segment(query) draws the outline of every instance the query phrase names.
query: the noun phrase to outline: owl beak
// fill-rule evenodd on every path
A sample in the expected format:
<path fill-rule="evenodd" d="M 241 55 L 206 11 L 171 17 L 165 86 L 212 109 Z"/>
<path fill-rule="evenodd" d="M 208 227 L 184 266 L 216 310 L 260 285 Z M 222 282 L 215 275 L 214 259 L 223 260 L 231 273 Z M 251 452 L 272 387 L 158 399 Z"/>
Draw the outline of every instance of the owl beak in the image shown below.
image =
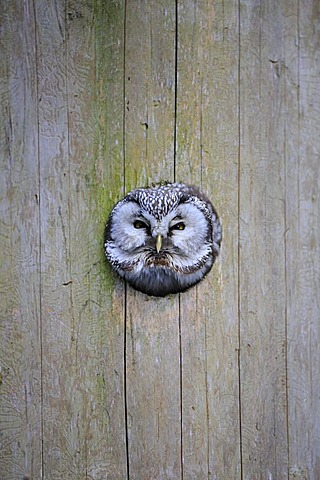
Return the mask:
<path fill-rule="evenodd" d="M 156 249 L 157 253 L 159 253 L 161 249 L 162 245 L 162 238 L 161 234 L 158 234 L 156 240 Z"/>

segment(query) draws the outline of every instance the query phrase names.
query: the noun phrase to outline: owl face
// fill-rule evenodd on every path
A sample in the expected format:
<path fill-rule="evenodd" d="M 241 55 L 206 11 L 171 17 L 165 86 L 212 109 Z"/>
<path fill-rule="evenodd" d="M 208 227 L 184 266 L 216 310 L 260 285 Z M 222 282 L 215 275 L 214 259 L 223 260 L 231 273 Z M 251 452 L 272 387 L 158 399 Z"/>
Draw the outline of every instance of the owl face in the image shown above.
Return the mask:
<path fill-rule="evenodd" d="M 105 253 L 114 270 L 136 289 L 149 295 L 160 296 L 184 291 L 201 280 L 210 270 L 219 251 L 221 239 L 221 227 L 217 214 L 210 201 L 195 187 L 175 183 L 157 187 L 136 189 L 115 205 L 109 217 L 105 232 Z"/>

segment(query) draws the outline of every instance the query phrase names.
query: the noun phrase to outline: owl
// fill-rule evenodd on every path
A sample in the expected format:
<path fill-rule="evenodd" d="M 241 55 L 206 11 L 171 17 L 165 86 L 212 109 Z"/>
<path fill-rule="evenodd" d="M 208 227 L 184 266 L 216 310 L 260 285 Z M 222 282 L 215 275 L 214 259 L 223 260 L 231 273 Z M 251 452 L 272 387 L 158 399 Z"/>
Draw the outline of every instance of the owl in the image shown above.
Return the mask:
<path fill-rule="evenodd" d="M 111 212 L 106 225 L 104 246 L 106 256 L 114 270 L 134 288 L 148 295 L 162 297 L 172 293 L 182 292 L 201 281 L 210 270 L 219 252 L 222 235 L 221 225 L 216 210 L 206 196 L 196 186 L 190 186 L 180 183 L 173 183 L 147 188 L 139 188 L 132 191 L 116 204 Z"/>

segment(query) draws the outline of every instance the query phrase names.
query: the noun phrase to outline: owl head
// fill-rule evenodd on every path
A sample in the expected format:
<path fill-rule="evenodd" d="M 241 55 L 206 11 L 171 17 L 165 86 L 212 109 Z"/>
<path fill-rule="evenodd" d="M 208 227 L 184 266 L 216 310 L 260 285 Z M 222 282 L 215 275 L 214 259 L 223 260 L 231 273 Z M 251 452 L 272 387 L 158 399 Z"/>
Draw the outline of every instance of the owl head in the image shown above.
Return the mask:
<path fill-rule="evenodd" d="M 114 270 L 134 288 L 149 295 L 164 297 L 168 294 L 182 292 L 199 282 L 210 270 L 220 249 L 222 231 L 218 216 L 210 201 L 196 187 L 178 183 L 174 183 L 148 188 L 139 188 L 130 192 L 120 201 L 113 208 L 107 222 L 105 232 L 105 254 Z"/>

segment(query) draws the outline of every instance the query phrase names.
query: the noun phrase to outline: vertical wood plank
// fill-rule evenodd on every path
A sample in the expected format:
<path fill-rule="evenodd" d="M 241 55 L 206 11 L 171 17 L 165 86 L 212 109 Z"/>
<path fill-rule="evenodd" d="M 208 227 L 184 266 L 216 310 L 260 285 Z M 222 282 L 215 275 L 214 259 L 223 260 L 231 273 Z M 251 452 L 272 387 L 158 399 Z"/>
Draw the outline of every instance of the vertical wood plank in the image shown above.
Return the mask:
<path fill-rule="evenodd" d="M 240 160 L 240 257 L 241 359 L 241 390 L 243 478 L 287 478 L 288 466 L 287 447 L 286 355 L 285 290 L 284 205 L 284 115 L 283 110 L 284 88 L 284 23 L 285 15 L 283 3 L 272 1 L 240 1 L 240 119 L 241 137 Z"/>
<path fill-rule="evenodd" d="M 35 56 L 35 27 L 32 4 L 29 0 L 23 4 L 15 2 L 1 2 L 0 12 L 1 22 L 0 98 L 1 118 L 0 136 L 1 150 L 0 175 L 0 237 L 1 241 L 0 258 L 0 294 L 1 300 L 0 313 L 1 323 L 0 348 L 0 476 L 9 480 L 20 478 L 40 478 L 41 472 L 41 364 L 39 274 L 40 270 L 39 213 L 38 202 L 39 196 L 37 108 L 37 98 Z"/>
<path fill-rule="evenodd" d="M 237 2 L 208 2 L 196 1 L 179 3 L 178 44 L 177 159 L 177 179 L 199 185 L 212 200 L 222 218 L 224 228 L 222 253 L 207 278 L 195 288 L 181 295 L 182 369 L 183 478 L 240 478 L 240 433 L 238 403 L 238 356 L 237 243 L 238 185 L 238 9 Z M 229 253 L 224 257 L 224 251 Z"/>
<path fill-rule="evenodd" d="M 287 42 L 288 60 L 288 78 L 286 110 L 288 120 L 287 135 L 287 168 L 286 172 L 287 210 L 287 254 L 288 330 L 288 382 L 289 404 L 289 457 L 290 463 L 289 478 L 317 479 L 320 475 L 320 435 L 319 416 L 320 408 L 319 355 L 320 333 L 319 321 L 320 311 L 320 266 L 319 262 L 320 214 L 319 204 L 320 174 L 319 160 L 320 144 L 318 122 L 320 111 L 320 99 L 319 76 L 320 58 L 319 51 L 320 39 L 318 27 L 319 19 L 319 2 L 299 0 L 292 5 L 293 16 L 288 31 L 290 35 Z"/>
<path fill-rule="evenodd" d="M 125 147 L 126 155 L 126 190 L 162 181 L 174 181 L 174 107 L 175 83 L 175 5 L 165 0 L 154 2 L 144 0 L 138 3 L 129 2 L 127 6 L 126 21 L 125 80 L 125 99 L 126 107 L 125 111 L 126 141 Z"/>
<path fill-rule="evenodd" d="M 70 293 L 71 272 L 70 265 L 70 201 L 70 174 L 68 158 L 68 114 L 67 99 L 65 2 L 52 1 L 45 4 L 35 2 L 38 82 L 39 107 L 40 200 L 41 240 L 41 290 L 43 392 L 43 477 L 53 476 L 58 479 L 63 478 L 65 471 L 70 469 L 70 478 L 74 478 L 77 467 L 77 457 L 72 439 L 73 423 L 73 412 L 79 407 L 79 394 L 75 388 L 74 330 L 75 324 Z"/>
<path fill-rule="evenodd" d="M 95 25 L 96 93 L 94 121 L 95 133 L 93 138 L 97 140 L 94 144 L 95 152 L 94 172 L 92 172 L 93 183 L 91 191 L 92 211 L 97 212 L 94 231 L 96 251 L 99 255 L 98 275 L 93 277 L 90 288 L 93 301 L 93 319 L 98 306 L 99 327 L 97 341 L 103 348 L 103 354 L 96 356 L 103 374 L 99 379 L 103 396 L 98 402 L 103 410 L 103 416 L 106 426 L 103 433 L 106 437 L 100 457 L 108 459 L 107 468 L 102 471 L 102 477 L 108 477 L 115 480 L 127 478 L 127 458 L 125 402 L 125 289 L 122 281 L 112 275 L 104 256 L 103 240 L 106 220 L 115 200 L 121 199 L 124 189 L 124 90 L 123 86 L 124 66 L 124 38 L 125 4 L 123 0 L 108 2 L 102 0 L 96 3 Z"/>
<path fill-rule="evenodd" d="M 103 251 L 103 234 L 107 207 L 110 203 L 111 191 L 121 191 L 123 186 L 107 175 L 112 171 L 108 163 L 116 160 L 104 157 L 109 148 L 101 139 L 104 134 L 111 140 L 110 111 L 105 111 L 105 91 L 108 80 L 103 78 L 103 68 L 100 62 L 104 56 L 103 50 L 110 47 L 103 44 L 101 29 L 108 29 L 109 9 L 99 3 L 71 2 L 53 2 L 45 8 L 37 6 L 39 56 L 39 71 L 41 138 L 40 144 L 41 174 L 42 261 L 43 265 L 42 304 L 44 323 L 43 332 L 44 414 L 44 474 L 56 478 L 126 478 L 126 458 L 123 383 L 123 292 L 116 292 L 113 296 L 114 284 L 105 280 L 107 275 Z M 117 10 L 114 4 L 114 29 L 119 28 L 114 39 L 117 45 L 119 32 L 121 42 L 123 34 L 123 12 L 121 2 Z M 113 138 L 113 148 L 117 147 L 120 158 L 122 145 Z M 110 51 L 104 55 L 112 62 Z M 122 139 L 121 130 L 115 137 Z M 114 101 L 120 91 L 114 91 Z M 122 101 L 122 89 L 118 101 Z"/>
<path fill-rule="evenodd" d="M 181 469 L 180 434 L 180 369 L 178 296 L 157 299 L 135 292 L 128 286 L 126 311 L 127 319 L 127 340 L 126 347 L 127 369 L 127 382 L 128 446 L 130 479 L 179 479 Z M 162 180 L 174 180 L 174 109 L 175 57 L 175 6 L 172 1 L 154 1 L 128 2 L 126 12 L 125 89 L 126 114 L 125 121 L 125 168 L 126 190 Z"/>
<path fill-rule="evenodd" d="M 202 314 L 201 287 L 196 286 L 180 296 L 181 348 L 181 380 L 182 390 L 181 395 L 182 435 L 181 440 L 183 478 L 208 478 L 210 468 L 209 463 L 208 390 L 207 382 L 206 333 L 206 321 Z M 189 184 L 194 184 L 201 188 L 202 166 L 201 146 L 202 120 L 202 84 L 203 80 L 202 57 L 202 48 L 206 48 L 206 23 L 203 4 L 199 2 L 178 2 L 177 57 L 177 77 L 176 164 L 176 179 Z"/>
<path fill-rule="evenodd" d="M 239 419 L 238 324 L 238 219 L 238 169 L 239 135 L 238 73 L 239 65 L 239 19 L 238 2 L 216 1 L 212 12 L 208 6 L 208 53 L 203 57 L 204 76 L 202 101 L 202 186 L 212 199 L 221 217 L 223 228 L 223 240 L 221 254 L 205 290 L 203 302 L 203 314 L 207 319 L 206 336 L 209 425 L 209 465 L 211 477 L 219 479 L 240 478 L 240 424 Z"/>
<path fill-rule="evenodd" d="M 71 274 L 70 293 L 75 324 L 75 352 L 75 388 L 79 395 L 79 410 L 74 412 L 72 439 L 75 449 L 80 452 L 77 475 L 85 474 L 93 478 L 109 477 L 117 479 L 126 477 L 125 413 L 124 404 L 124 365 L 123 350 L 124 328 L 124 289 L 117 290 L 108 279 L 102 246 L 106 216 L 106 208 L 110 203 L 111 193 L 118 196 L 123 189 L 123 181 L 120 173 L 123 169 L 122 152 L 123 98 L 122 78 L 123 64 L 123 33 L 124 15 L 123 2 L 106 5 L 86 1 L 68 2 L 67 32 L 68 36 L 67 61 L 68 118 L 70 181 L 70 218 L 78 221 L 70 221 L 70 252 Z M 110 74 L 106 75 L 107 68 L 115 76 L 110 83 Z M 112 87 L 118 76 L 119 87 Z M 104 101 L 108 90 L 108 104 Z M 105 36 L 110 40 L 105 45 Z M 94 137 L 98 143 L 93 142 Z"/>

